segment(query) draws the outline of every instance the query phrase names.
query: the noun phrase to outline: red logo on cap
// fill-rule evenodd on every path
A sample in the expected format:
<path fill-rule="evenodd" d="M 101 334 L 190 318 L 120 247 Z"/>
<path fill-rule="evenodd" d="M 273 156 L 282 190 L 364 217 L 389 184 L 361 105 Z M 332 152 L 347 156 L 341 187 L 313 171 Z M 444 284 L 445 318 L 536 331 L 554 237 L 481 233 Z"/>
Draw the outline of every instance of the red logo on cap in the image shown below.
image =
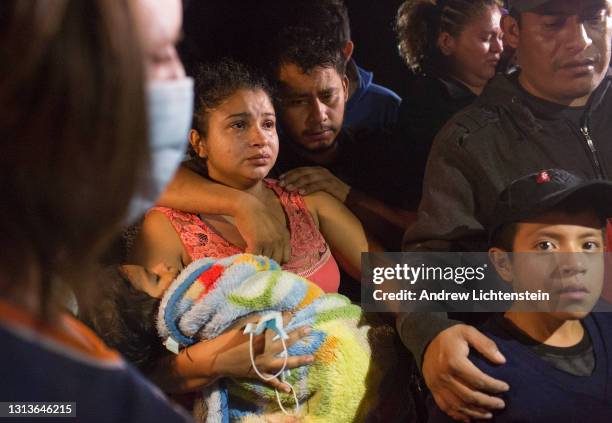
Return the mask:
<path fill-rule="evenodd" d="M 550 182 L 550 176 L 547 171 L 542 171 L 538 174 L 537 179 L 537 183 L 540 184 Z"/>

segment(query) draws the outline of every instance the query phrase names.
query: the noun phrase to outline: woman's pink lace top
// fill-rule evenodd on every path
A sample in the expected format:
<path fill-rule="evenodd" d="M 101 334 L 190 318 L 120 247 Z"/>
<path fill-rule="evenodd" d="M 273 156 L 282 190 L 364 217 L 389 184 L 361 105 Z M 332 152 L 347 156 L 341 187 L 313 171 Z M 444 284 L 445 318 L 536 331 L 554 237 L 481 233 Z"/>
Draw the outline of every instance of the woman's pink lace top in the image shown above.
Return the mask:
<path fill-rule="evenodd" d="M 328 245 L 319 231 L 302 198 L 299 194 L 286 191 L 273 180 L 265 180 L 266 185 L 277 195 L 284 210 L 289 226 L 290 234 L 291 256 L 289 261 L 281 267 L 287 271 L 293 272 L 314 282 L 326 292 L 337 292 L 340 280 L 339 270 L 336 262 L 331 253 Z M 208 257 L 221 258 L 245 252 L 244 250 L 230 243 L 217 232 L 213 227 L 208 225 L 197 215 L 163 207 L 156 207 L 151 209 L 163 213 L 169 220 L 178 234 L 186 251 L 192 260 Z"/>

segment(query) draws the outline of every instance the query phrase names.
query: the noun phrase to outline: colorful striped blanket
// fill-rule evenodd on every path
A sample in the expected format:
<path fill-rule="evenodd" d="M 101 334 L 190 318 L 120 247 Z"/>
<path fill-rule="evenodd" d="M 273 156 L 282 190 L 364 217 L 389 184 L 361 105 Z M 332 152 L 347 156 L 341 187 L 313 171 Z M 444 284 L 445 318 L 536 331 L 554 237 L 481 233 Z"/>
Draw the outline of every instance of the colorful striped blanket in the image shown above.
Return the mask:
<path fill-rule="evenodd" d="M 382 383 L 397 361 L 392 329 L 386 325 L 372 323 L 360 308 L 339 294 L 327 294 L 314 284 L 303 278 L 283 270 L 272 260 L 259 256 L 242 254 L 221 259 L 202 259 L 195 261 L 183 270 L 164 295 L 159 309 L 158 330 L 162 339 L 174 345 L 187 346 L 204 339 L 214 338 L 244 317 L 274 311 L 293 311 L 292 319 L 285 328 L 287 333 L 306 324 L 312 328 L 312 332 L 288 348 L 288 355 L 312 354 L 315 358 L 312 364 L 291 370 L 286 380 L 294 387 L 300 404 L 298 418 L 290 418 L 279 411 L 275 391 L 262 382 L 252 379 L 224 379 L 205 389 L 203 399 L 207 412 L 206 421 L 211 423 L 273 421 L 331 422 L 379 421 L 375 416 L 382 397 L 386 392 L 397 388 Z M 281 401 L 287 410 L 294 410 L 294 395 L 281 393 Z"/>

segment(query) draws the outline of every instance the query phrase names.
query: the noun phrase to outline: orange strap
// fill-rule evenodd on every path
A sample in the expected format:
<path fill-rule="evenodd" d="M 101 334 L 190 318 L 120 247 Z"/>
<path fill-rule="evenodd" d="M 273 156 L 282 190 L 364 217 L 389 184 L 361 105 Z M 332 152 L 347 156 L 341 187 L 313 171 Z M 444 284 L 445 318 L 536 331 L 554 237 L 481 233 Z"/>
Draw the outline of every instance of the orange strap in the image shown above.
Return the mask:
<path fill-rule="evenodd" d="M 121 356 L 115 351 L 107 347 L 101 339 L 90 329 L 85 325 L 67 313 L 62 313 L 54 326 L 42 321 L 30 312 L 4 301 L 0 300 L 0 323 L 8 327 L 21 327 L 38 333 L 42 337 L 48 338 L 66 347 L 77 351 L 93 358 L 105 361 L 121 361 Z"/>

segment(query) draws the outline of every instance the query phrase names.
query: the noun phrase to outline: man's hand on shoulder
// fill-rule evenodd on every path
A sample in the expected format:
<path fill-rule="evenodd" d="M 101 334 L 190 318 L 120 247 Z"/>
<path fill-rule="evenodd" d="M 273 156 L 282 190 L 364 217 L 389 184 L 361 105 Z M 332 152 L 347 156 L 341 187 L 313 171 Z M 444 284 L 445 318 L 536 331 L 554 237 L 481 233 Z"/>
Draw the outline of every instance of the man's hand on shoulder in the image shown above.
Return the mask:
<path fill-rule="evenodd" d="M 318 191 L 325 191 L 343 203 L 345 202 L 351 187 L 335 176 L 326 168 L 316 166 L 314 167 L 300 167 L 287 172 L 280 176 L 280 185 L 289 191 L 297 191 L 302 195 L 306 195 Z"/>
<path fill-rule="evenodd" d="M 431 342 L 425 351 L 423 359 L 423 375 L 436 403 L 440 409 L 454 419 L 468 422 L 472 419 L 492 419 L 491 411 L 505 408 L 505 401 L 493 395 L 508 391 L 510 387 L 504 382 L 493 378 L 485 374 L 472 363 L 468 357 L 471 347 L 478 351 L 487 359 L 496 364 L 505 364 L 505 359 L 493 341 L 488 338 L 475 328 L 464 324 L 459 324 L 451 327 L 439 333 Z"/>

